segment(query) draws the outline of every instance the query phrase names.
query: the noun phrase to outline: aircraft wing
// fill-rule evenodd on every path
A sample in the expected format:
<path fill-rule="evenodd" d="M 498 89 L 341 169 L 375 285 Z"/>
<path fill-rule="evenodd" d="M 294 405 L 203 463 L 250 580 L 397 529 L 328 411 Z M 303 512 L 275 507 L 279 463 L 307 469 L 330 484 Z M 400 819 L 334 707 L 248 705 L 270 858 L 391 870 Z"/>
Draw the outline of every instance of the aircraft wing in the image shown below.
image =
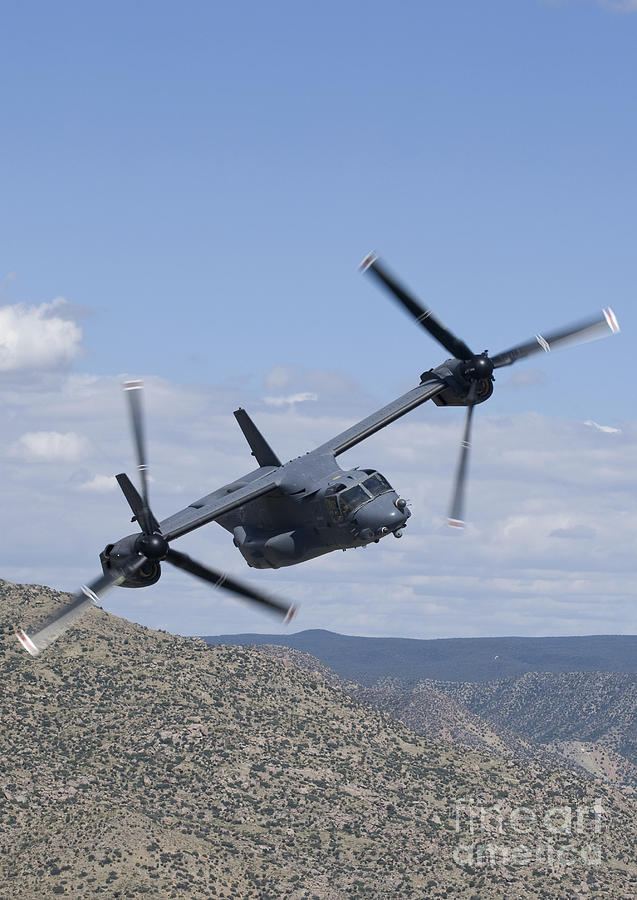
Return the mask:
<path fill-rule="evenodd" d="M 160 523 L 162 533 L 168 541 L 182 536 L 257 498 L 277 491 L 280 469 L 273 466 L 262 468 L 249 476 L 249 480 L 243 479 L 228 485 L 199 500 Z M 418 406 L 445 390 L 446 384 L 433 373 L 432 377 L 317 448 L 319 453 L 331 453 L 335 456 L 344 452 Z"/>
<path fill-rule="evenodd" d="M 317 448 L 318 452 L 326 453 L 330 452 L 335 456 L 339 455 L 391 423 L 413 409 L 445 390 L 446 386 L 444 382 L 433 374 L 431 379 L 424 382 L 333 438 Z"/>
<path fill-rule="evenodd" d="M 169 541 L 182 536 L 218 518 L 236 508 L 257 498 L 278 490 L 277 481 L 278 468 L 274 467 L 265 472 L 257 471 L 254 480 L 234 482 L 193 503 L 184 509 L 164 520 L 160 524 L 162 534 Z"/>
<path fill-rule="evenodd" d="M 273 466 L 259 469 L 246 478 L 228 485 L 199 500 L 160 523 L 162 533 L 169 541 L 184 535 L 259 497 L 278 491 L 280 468 Z M 331 453 L 336 456 L 344 452 L 418 406 L 445 390 L 447 385 L 433 373 L 427 380 L 317 448 L 319 453 Z"/>

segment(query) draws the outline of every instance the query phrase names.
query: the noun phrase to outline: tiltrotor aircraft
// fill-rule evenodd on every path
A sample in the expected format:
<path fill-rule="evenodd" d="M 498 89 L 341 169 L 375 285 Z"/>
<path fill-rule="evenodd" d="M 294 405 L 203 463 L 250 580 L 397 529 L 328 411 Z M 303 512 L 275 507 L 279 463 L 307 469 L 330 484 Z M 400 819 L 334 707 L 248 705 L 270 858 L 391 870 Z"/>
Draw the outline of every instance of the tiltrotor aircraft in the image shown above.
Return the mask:
<path fill-rule="evenodd" d="M 154 584 L 161 576 L 161 562 L 169 563 L 217 587 L 222 587 L 289 620 L 295 607 L 272 598 L 173 549 L 173 541 L 214 520 L 233 535 L 234 543 L 251 568 L 276 568 L 297 564 L 335 550 L 361 547 L 391 534 L 399 538 L 411 513 L 404 499 L 400 498 L 385 477 L 373 468 L 342 470 L 335 458 L 431 398 L 437 406 L 467 406 L 467 414 L 448 523 L 463 526 L 464 491 L 470 445 L 470 431 L 474 407 L 491 397 L 494 385 L 493 370 L 570 342 L 594 339 L 620 330 L 611 309 L 586 321 L 546 334 L 491 357 L 485 352 L 477 354 L 442 325 L 430 310 L 422 306 L 371 253 L 360 268 L 373 274 L 430 335 L 450 353 L 452 358 L 422 374 L 416 387 L 301 457 L 282 463 L 243 408 L 234 413 L 259 467 L 159 522 L 149 507 L 147 469 L 141 405 L 141 382 L 128 382 L 126 387 L 141 483 L 141 496 L 125 473 L 115 476 L 141 530 L 107 545 L 100 555 L 103 574 L 82 589 L 31 637 L 23 629 L 16 634 L 25 649 L 35 657 L 62 634 L 113 585 L 136 588 Z"/>

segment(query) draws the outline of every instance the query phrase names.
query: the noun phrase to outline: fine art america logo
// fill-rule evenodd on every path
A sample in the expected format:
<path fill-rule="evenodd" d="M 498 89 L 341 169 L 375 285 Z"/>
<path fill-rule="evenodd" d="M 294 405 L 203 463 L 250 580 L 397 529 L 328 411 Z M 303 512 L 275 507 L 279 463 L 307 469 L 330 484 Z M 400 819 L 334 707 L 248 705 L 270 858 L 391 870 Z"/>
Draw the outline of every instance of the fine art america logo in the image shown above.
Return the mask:
<path fill-rule="evenodd" d="M 454 820 L 458 843 L 452 852 L 455 863 L 464 867 L 494 867 L 504 865 L 546 867 L 599 866 L 602 860 L 602 851 L 597 836 L 601 834 L 604 826 L 605 811 L 598 797 L 591 806 L 579 805 L 575 807 L 568 805 L 538 809 L 527 806 L 522 806 L 505 811 L 500 804 L 480 806 L 473 797 L 455 799 Z"/>

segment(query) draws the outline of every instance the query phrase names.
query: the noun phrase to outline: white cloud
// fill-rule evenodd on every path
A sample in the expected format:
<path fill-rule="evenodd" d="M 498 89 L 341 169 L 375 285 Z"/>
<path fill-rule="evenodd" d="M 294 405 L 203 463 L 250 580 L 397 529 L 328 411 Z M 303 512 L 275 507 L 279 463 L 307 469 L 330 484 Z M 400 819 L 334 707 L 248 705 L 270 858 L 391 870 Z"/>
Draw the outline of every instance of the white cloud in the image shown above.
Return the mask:
<path fill-rule="evenodd" d="M 300 393 L 293 394 L 286 396 L 269 396 L 264 398 L 264 402 L 270 406 L 280 406 L 291 405 L 308 401 L 318 401 L 318 394 L 311 392 L 302 392 Z"/>
<path fill-rule="evenodd" d="M 107 493 L 115 489 L 117 485 L 114 475 L 97 474 L 88 480 L 84 481 L 78 485 L 78 490 L 99 493 Z"/>
<path fill-rule="evenodd" d="M 563 527 L 555 529 L 550 533 L 549 537 L 554 537 L 577 540 L 584 540 L 594 538 L 596 534 L 595 530 L 589 526 L 581 524 L 576 524 L 570 527 Z"/>
<path fill-rule="evenodd" d="M 321 409 L 330 410 L 332 415 L 345 413 L 352 415 L 357 404 L 368 409 L 378 405 L 373 397 L 364 393 L 358 383 L 341 373 L 295 366 L 276 365 L 264 378 L 264 385 L 269 394 L 264 401 L 270 406 L 287 406 L 306 401 L 321 401 Z"/>
<path fill-rule="evenodd" d="M 294 378 L 294 370 L 291 366 L 277 365 L 266 374 L 264 381 L 265 385 L 268 390 L 279 390 L 284 389 L 290 385 Z"/>
<path fill-rule="evenodd" d="M 52 301 L 38 306 L 29 306 L 22 304 L 0 306 L 0 372 L 17 372 L 31 369 L 44 370 L 58 369 L 69 365 L 78 356 L 83 332 L 76 323 L 67 317 L 68 305 L 63 298 L 57 298 Z"/>
<path fill-rule="evenodd" d="M 621 434 L 621 429 L 609 426 L 601 425 L 591 420 L 586 420 L 584 424 L 597 430 L 604 433 L 615 434 Z"/>
<path fill-rule="evenodd" d="M 76 462 L 88 455 L 89 451 L 89 442 L 85 437 L 73 432 L 62 433 L 54 431 L 47 432 L 29 432 L 21 435 L 14 447 L 14 453 L 19 456 L 30 460 L 57 462 Z"/>

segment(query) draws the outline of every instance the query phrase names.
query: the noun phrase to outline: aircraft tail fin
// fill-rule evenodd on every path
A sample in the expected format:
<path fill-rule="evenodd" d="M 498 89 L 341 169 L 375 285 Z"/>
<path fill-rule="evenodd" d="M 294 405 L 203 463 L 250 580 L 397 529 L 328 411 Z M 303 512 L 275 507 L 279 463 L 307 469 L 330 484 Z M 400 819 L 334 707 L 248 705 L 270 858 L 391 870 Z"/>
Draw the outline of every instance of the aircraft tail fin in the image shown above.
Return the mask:
<path fill-rule="evenodd" d="M 279 466 L 283 465 L 244 409 L 240 408 L 233 413 L 251 449 L 253 455 L 260 466 Z"/>

